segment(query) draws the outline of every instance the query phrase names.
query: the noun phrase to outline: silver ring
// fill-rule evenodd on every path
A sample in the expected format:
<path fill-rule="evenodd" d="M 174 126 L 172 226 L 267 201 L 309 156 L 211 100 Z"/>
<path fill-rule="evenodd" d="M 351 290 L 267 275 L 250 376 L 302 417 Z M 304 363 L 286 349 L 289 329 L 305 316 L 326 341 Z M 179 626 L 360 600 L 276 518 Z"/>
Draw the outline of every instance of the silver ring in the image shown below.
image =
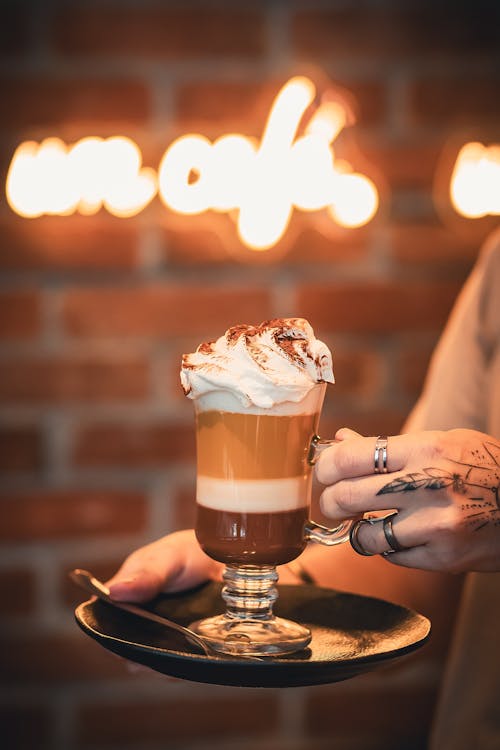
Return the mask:
<path fill-rule="evenodd" d="M 351 545 L 355 552 L 363 556 L 373 556 L 377 553 L 370 552 L 364 549 L 359 540 L 358 537 L 359 530 L 362 524 L 368 524 L 373 525 L 377 519 L 363 518 L 356 521 L 351 527 L 349 537 Z"/>
<path fill-rule="evenodd" d="M 381 554 L 385 556 L 408 549 L 400 544 L 396 538 L 393 528 L 393 518 L 398 515 L 397 511 L 386 516 L 383 521 L 383 529 L 385 538 L 390 548 L 391 549 Z"/>
<path fill-rule="evenodd" d="M 376 440 L 374 454 L 374 473 L 376 474 L 388 472 L 387 463 L 387 455 L 388 437 L 383 435 L 379 435 Z"/>

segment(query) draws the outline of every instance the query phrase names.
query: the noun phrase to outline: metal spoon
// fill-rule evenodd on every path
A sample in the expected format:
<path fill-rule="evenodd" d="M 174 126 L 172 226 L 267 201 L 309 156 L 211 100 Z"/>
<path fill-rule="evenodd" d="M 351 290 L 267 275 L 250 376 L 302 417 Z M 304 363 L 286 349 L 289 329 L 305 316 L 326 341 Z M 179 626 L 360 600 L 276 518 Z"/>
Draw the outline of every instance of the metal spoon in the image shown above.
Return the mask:
<path fill-rule="evenodd" d="M 184 635 L 188 640 L 202 649 L 207 656 L 211 656 L 216 655 L 223 659 L 225 655 L 217 650 L 206 640 L 188 628 L 155 613 L 133 604 L 114 600 L 110 596 L 108 588 L 88 571 L 80 569 L 75 569 L 68 574 L 71 580 L 89 593 L 117 608 L 134 614 L 145 619 L 147 619 L 177 631 Z M 252 660 L 261 661 L 260 657 L 254 657 L 246 655 L 235 650 L 234 656 Z"/>

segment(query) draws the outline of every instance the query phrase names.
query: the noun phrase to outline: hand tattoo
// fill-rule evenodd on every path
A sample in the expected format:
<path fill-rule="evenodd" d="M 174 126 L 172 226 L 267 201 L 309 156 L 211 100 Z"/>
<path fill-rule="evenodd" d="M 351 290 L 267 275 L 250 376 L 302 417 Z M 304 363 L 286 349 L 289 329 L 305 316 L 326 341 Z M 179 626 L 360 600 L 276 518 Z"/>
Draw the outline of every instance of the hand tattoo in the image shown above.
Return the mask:
<path fill-rule="evenodd" d="M 461 505 L 461 510 L 466 513 L 466 520 L 476 531 L 490 524 L 500 527 L 500 444 L 486 441 L 480 448 L 472 450 L 473 463 L 460 462 L 447 458 L 457 469 L 453 471 L 447 471 L 443 468 L 429 467 L 420 472 L 411 473 L 394 479 L 379 490 L 377 495 L 414 491 L 419 489 L 438 490 L 451 486 L 454 492 L 463 496 L 468 500 Z"/>

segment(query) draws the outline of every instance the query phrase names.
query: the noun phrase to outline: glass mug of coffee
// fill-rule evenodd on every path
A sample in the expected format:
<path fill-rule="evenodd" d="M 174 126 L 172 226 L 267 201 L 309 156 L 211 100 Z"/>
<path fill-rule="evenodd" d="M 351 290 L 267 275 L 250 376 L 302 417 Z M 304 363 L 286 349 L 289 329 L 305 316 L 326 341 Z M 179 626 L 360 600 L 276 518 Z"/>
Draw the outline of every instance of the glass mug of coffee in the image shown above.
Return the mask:
<path fill-rule="evenodd" d="M 312 468 L 318 453 L 333 441 L 319 440 L 317 430 L 326 387 L 326 383 L 317 383 L 301 402 L 282 402 L 269 409 L 245 408 L 235 399 L 231 406 L 226 393 L 223 404 L 218 405 L 212 394 L 195 400 L 197 445 L 197 508 L 196 535 L 201 548 L 212 558 L 225 564 L 222 595 L 226 605 L 226 613 L 193 623 L 190 627 L 205 638 L 220 652 L 254 655 L 282 654 L 299 650 L 307 646 L 311 639 L 309 628 L 275 616 L 271 610 L 278 595 L 275 585 L 279 577 L 275 568 L 298 557 L 310 539 L 330 546 L 344 542 L 349 538 L 350 520 L 333 529 L 328 529 L 310 520 Z"/>

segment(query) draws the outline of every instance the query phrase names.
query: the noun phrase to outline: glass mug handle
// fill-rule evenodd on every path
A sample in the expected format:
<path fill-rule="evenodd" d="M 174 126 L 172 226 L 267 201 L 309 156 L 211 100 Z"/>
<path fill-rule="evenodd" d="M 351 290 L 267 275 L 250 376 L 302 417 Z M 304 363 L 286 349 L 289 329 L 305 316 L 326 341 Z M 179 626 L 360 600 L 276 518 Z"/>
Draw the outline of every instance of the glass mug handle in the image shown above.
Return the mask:
<path fill-rule="evenodd" d="M 328 546 L 333 546 L 348 541 L 352 520 L 343 521 L 339 526 L 333 528 L 329 528 L 308 519 L 305 526 L 305 540 L 315 542 Z M 317 435 L 313 435 L 307 457 L 307 462 L 310 466 L 314 466 L 322 452 L 327 448 L 336 443 L 337 441 L 333 439 L 322 439 Z"/>

